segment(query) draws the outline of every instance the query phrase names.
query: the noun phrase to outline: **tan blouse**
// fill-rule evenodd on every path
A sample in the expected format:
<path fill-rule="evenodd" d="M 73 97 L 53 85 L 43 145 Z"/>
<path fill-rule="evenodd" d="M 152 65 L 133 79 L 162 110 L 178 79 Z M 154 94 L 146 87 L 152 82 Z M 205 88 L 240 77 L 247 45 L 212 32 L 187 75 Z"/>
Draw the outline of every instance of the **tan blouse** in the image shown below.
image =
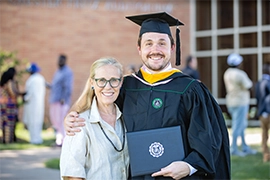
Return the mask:
<path fill-rule="evenodd" d="M 75 177 L 79 177 L 84 178 L 88 180 L 98 180 L 102 179 L 123 180 L 128 178 L 129 157 L 128 154 L 127 142 L 125 139 L 125 145 L 123 151 L 117 152 L 109 141 L 105 136 L 102 131 L 98 123 L 99 121 L 106 134 L 116 147 L 117 149 L 121 149 L 123 140 L 123 134 L 120 117 L 121 117 L 121 113 L 117 106 L 117 119 L 115 129 L 103 120 L 102 119 L 98 111 L 96 101 L 94 98 L 92 105 L 91 110 L 87 110 L 79 115 L 86 120 L 86 126 L 83 127 L 81 132 L 78 133 L 74 136 L 66 136 L 63 143 L 61 155 L 60 160 L 60 167 L 61 177 L 65 176 Z"/>

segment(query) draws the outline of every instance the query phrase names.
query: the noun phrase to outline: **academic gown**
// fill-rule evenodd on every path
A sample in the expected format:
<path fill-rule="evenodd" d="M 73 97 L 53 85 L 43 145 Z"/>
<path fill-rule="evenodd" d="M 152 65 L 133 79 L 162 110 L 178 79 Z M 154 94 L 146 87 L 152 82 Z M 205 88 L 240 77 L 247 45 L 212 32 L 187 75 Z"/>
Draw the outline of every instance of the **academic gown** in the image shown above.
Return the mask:
<path fill-rule="evenodd" d="M 180 125 L 181 127 L 185 153 L 185 158 L 182 160 L 199 170 L 191 176 L 188 176 L 183 179 L 230 179 L 230 160 L 228 132 L 222 112 L 216 101 L 205 86 L 201 82 L 179 72 L 175 73 L 168 77 L 152 85 L 148 84 L 144 79 L 140 71 L 134 76 L 129 76 L 125 77 L 117 102 L 122 111 L 127 131 L 135 131 L 175 126 Z M 151 179 L 151 175 L 133 178 L 134 179 Z M 165 179 L 165 177 L 158 177 L 155 179 Z"/>

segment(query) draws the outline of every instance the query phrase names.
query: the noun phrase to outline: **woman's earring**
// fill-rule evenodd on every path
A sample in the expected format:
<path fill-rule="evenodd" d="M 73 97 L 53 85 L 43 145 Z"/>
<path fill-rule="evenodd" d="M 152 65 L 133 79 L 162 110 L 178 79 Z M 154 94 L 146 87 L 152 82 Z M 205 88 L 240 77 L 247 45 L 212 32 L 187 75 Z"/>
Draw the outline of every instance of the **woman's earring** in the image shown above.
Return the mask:
<path fill-rule="evenodd" d="M 92 90 L 94 90 L 94 87 L 92 85 Z"/>

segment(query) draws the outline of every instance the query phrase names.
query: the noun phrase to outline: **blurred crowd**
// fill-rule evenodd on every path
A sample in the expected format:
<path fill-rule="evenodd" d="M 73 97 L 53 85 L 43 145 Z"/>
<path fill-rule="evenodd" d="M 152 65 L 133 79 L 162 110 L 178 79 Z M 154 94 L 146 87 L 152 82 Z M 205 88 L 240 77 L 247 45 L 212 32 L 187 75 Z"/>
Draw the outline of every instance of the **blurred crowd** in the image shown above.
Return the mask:
<path fill-rule="evenodd" d="M 57 61 L 58 69 L 55 73 L 51 82 L 52 83 L 47 82 L 41 73 L 41 69 L 38 64 L 33 62 L 28 65 L 25 70 L 29 76 L 24 84 L 24 91 L 20 91 L 18 87 L 18 83 L 16 79 L 16 71 L 15 67 L 8 68 L 1 76 L 0 97 L 1 111 L 0 128 L 2 131 L 2 140 L 4 144 L 16 142 L 15 128 L 18 121 L 18 98 L 22 99 L 23 111 L 22 121 L 25 127 L 29 132 L 31 144 L 42 144 L 43 140 L 41 134 L 44 122 L 45 106 L 45 101 L 46 87 L 50 90 L 49 102 L 50 104 L 50 121 L 55 132 L 55 146 L 62 146 L 62 142 L 65 134 L 64 130 L 63 121 L 65 115 L 70 107 L 73 83 L 73 75 L 72 71 L 67 64 L 67 56 L 63 54 L 60 54 Z"/>

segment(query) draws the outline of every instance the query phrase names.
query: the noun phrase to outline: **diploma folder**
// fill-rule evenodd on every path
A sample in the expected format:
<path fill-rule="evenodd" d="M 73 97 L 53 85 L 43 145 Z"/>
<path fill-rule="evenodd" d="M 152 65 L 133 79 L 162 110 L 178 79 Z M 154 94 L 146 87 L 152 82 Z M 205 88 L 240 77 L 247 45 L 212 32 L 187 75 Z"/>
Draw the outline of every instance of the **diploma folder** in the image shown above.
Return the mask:
<path fill-rule="evenodd" d="M 180 126 L 173 126 L 175 127 L 170 127 L 155 129 L 147 130 L 132 132 L 127 132 L 127 138 L 130 161 L 131 177 L 139 176 L 149 174 L 159 171 L 164 167 L 175 161 L 180 161 L 184 159 L 185 155 L 183 145 L 182 135 Z"/>

